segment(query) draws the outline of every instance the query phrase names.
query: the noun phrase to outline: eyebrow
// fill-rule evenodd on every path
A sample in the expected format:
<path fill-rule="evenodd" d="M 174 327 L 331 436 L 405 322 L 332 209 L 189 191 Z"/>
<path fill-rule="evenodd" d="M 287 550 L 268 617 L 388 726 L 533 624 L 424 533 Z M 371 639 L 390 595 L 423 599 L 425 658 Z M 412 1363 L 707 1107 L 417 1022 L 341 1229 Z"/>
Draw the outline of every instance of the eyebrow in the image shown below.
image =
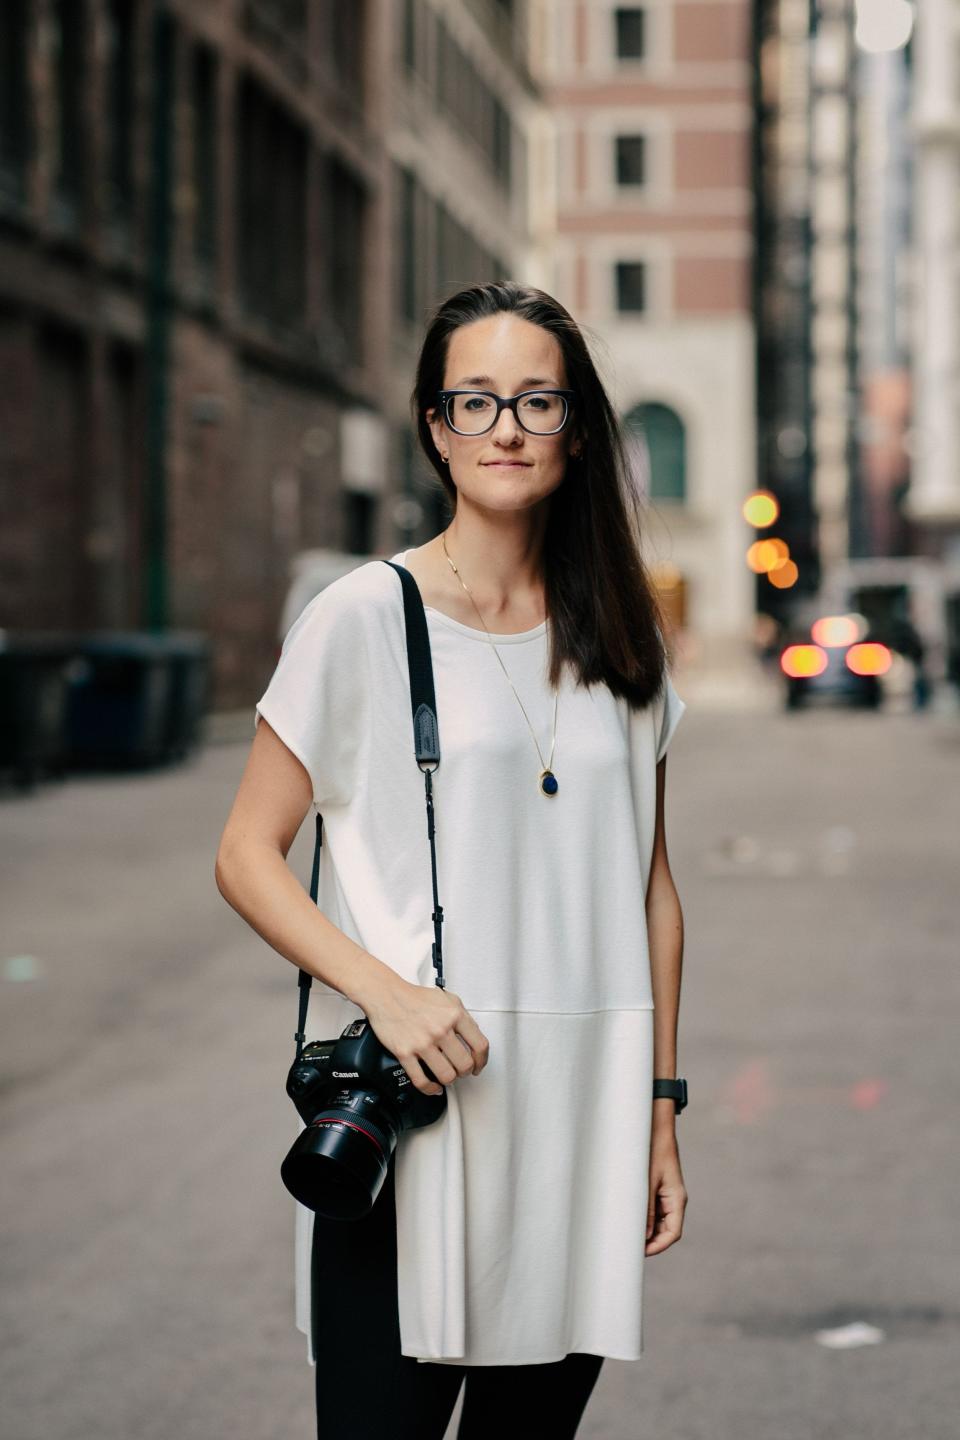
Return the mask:
<path fill-rule="evenodd" d="M 449 388 L 457 388 L 463 386 L 488 385 L 492 383 L 490 375 L 475 375 L 462 378 Z M 560 388 L 558 382 L 548 377 L 527 377 L 520 382 L 521 390 L 530 386 L 544 384 Z"/>

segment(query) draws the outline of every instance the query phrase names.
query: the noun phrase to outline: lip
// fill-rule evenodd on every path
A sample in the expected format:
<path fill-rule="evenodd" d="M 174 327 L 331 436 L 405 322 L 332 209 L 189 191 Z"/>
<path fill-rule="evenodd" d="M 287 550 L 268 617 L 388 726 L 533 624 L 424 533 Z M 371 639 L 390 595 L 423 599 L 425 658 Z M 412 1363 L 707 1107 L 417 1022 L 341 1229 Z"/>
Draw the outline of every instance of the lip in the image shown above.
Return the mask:
<path fill-rule="evenodd" d="M 483 462 L 484 465 L 495 468 L 526 468 L 533 462 L 513 461 L 495 461 L 493 462 Z"/>

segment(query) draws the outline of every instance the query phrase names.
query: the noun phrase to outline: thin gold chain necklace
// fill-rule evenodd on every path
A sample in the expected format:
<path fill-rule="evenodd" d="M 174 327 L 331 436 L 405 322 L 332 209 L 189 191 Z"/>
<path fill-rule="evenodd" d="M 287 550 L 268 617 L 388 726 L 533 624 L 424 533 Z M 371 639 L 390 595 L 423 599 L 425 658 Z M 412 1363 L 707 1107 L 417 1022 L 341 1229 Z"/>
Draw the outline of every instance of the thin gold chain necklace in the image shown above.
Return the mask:
<path fill-rule="evenodd" d="M 552 768 L 553 756 L 556 743 L 559 688 L 556 693 L 553 727 L 553 734 L 549 762 L 545 763 L 537 739 L 536 734 L 523 705 L 475 600 L 462 578 L 457 567 L 447 551 L 445 532 L 441 536 L 444 553 L 455 575 L 473 603 L 492 649 L 517 700 L 528 726 L 541 763 L 539 779 L 539 787 L 542 793 L 549 795 L 557 794 L 558 782 Z"/>

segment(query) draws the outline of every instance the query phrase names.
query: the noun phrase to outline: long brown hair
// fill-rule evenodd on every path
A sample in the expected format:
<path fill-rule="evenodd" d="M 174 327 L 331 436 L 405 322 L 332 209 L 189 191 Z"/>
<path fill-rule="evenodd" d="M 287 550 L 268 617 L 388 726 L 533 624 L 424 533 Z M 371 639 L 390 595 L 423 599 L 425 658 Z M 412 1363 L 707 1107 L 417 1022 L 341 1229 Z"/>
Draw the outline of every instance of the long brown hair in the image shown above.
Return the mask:
<path fill-rule="evenodd" d="M 642 503 L 628 466 L 622 428 L 597 372 L 579 326 L 562 304 L 539 288 L 506 279 L 465 287 L 442 301 L 427 324 L 410 404 L 420 442 L 456 513 L 457 487 L 438 455 L 426 417 L 443 385 L 450 336 L 461 326 L 506 311 L 546 329 L 557 338 L 564 358 L 568 385 L 575 393 L 573 419 L 583 440 L 582 453 L 569 461 L 565 478 L 551 495 L 544 541 L 545 610 L 551 621 L 550 684 L 558 686 L 564 663 L 570 664 L 577 685 L 605 684 L 615 696 L 626 698 L 632 708 L 643 708 L 661 691 L 667 664 L 662 607 L 640 551 Z"/>

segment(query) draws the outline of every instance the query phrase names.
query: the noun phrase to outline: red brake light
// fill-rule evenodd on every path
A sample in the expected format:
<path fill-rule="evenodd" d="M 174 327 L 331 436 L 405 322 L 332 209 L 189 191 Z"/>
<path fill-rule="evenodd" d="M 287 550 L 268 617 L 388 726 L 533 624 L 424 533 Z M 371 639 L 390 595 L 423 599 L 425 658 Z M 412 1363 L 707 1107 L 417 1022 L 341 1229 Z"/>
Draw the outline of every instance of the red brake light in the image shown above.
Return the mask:
<path fill-rule="evenodd" d="M 820 674 L 827 668 L 828 658 L 824 650 L 817 644 L 795 644 L 787 647 L 780 656 L 781 669 L 789 678 L 801 678 Z"/>
<path fill-rule="evenodd" d="M 861 675 L 882 675 L 890 669 L 892 662 L 891 652 L 886 646 L 878 642 L 864 642 L 852 645 L 845 657 L 845 664 L 855 673 Z"/>

